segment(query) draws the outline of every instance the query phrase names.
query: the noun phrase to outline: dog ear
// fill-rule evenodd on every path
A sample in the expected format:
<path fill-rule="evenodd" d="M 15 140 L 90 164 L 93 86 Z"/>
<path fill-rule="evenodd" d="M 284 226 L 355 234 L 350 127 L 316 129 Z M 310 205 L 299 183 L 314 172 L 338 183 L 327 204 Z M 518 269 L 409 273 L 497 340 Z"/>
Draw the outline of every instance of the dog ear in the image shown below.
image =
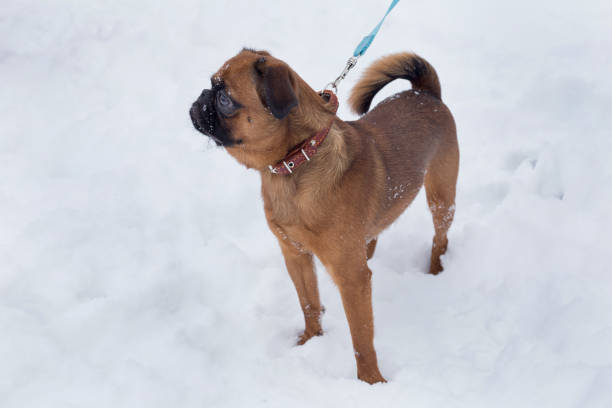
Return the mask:
<path fill-rule="evenodd" d="M 283 64 L 268 66 L 266 64 L 266 60 L 263 56 L 256 61 L 255 68 L 260 80 L 260 97 L 264 105 L 268 107 L 274 116 L 278 119 L 282 119 L 286 117 L 294 107 L 298 105 L 297 95 L 295 94 L 294 81 L 287 65 Z"/>

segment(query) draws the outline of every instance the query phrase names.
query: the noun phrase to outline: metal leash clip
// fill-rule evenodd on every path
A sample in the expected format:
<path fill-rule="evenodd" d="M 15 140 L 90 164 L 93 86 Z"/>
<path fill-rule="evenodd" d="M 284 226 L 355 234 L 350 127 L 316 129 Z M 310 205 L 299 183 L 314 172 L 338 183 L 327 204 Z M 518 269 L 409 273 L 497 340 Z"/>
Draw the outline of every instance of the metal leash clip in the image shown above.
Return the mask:
<path fill-rule="evenodd" d="M 365 36 L 357 46 L 352 57 L 350 57 L 344 69 L 338 78 L 334 81 L 329 83 L 325 86 L 324 91 L 327 89 L 333 88 L 334 93 L 337 94 L 338 86 L 341 81 L 345 78 L 348 73 L 356 64 L 360 56 L 363 55 L 370 46 L 387 16 L 400 0 L 392 0 L 390 5 L 383 17 L 380 21 L 369 34 Z"/>
<path fill-rule="evenodd" d="M 357 57 L 353 56 L 349 58 L 345 67 L 339 76 L 334 81 L 329 83 L 325 86 L 324 90 L 327 89 L 333 88 L 334 93 L 338 94 L 337 93 L 339 83 L 343 80 L 351 69 L 355 66 L 357 62 L 359 57 Z"/>

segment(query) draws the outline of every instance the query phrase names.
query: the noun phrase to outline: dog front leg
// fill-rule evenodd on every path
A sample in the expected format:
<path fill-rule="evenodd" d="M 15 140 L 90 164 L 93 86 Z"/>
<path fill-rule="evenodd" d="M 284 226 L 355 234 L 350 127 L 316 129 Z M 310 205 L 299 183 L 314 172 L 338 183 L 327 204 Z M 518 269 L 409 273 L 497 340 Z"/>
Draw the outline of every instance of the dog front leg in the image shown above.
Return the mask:
<path fill-rule="evenodd" d="M 366 246 L 367 256 L 367 260 L 369 260 L 373 257 L 376 247 L 377 242 L 377 238 L 374 238 L 368 242 Z"/>
<path fill-rule="evenodd" d="M 346 316 L 349 324 L 357 366 L 358 378 L 371 384 L 379 382 L 386 382 L 379 370 L 373 342 L 374 332 L 373 315 L 371 295 L 371 271 L 367 266 L 365 252 L 362 261 L 355 262 L 355 254 L 350 254 L 345 260 L 331 264 L 330 272 L 340 292 Z"/>
<path fill-rule="evenodd" d="M 281 249 L 283 253 L 287 269 L 296 289 L 305 320 L 305 327 L 304 331 L 299 338 L 297 344 L 302 345 L 307 341 L 314 336 L 318 336 L 323 334 L 320 321 L 321 315 L 323 309 L 320 303 L 317 280 L 314 269 L 313 256 L 309 253 L 302 252 L 295 248 L 285 243 L 285 241 L 280 241 Z"/>

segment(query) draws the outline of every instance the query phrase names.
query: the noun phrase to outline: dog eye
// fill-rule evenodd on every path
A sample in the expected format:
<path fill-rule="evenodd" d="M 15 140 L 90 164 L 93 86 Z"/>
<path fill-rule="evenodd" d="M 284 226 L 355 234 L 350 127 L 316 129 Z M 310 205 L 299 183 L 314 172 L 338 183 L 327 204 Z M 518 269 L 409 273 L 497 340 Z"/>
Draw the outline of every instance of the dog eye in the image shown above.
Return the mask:
<path fill-rule="evenodd" d="M 219 90 L 216 95 L 216 102 L 217 108 L 222 114 L 226 116 L 231 114 L 234 112 L 235 108 L 234 104 L 231 98 L 227 94 L 224 90 Z"/>

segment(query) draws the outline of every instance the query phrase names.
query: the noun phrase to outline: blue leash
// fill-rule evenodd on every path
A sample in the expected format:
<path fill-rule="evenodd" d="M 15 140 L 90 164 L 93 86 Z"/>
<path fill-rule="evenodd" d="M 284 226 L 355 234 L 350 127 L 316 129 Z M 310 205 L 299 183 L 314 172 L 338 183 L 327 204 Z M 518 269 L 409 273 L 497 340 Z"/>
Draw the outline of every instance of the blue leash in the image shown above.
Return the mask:
<path fill-rule="evenodd" d="M 358 58 L 362 56 L 370 46 L 387 16 L 397 4 L 400 0 L 392 0 L 390 5 L 386 12 L 380 21 L 369 34 L 364 37 L 354 50 L 352 58 L 350 57 L 344 69 L 338 78 L 334 81 L 326 85 L 325 89 L 332 87 L 336 93 L 339 84 L 346 76 L 351 69 L 356 65 Z"/>
<path fill-rule="evenodd" d="M 358 57 L 362 56 L 369 47 L 377 34 L 385 19 L 400 0 L 392 0 L 391 4 L 383 17 L 379 23 L 375 27 L 372 32 L 363 38 L 354 51 L 353 56 Z"/>

